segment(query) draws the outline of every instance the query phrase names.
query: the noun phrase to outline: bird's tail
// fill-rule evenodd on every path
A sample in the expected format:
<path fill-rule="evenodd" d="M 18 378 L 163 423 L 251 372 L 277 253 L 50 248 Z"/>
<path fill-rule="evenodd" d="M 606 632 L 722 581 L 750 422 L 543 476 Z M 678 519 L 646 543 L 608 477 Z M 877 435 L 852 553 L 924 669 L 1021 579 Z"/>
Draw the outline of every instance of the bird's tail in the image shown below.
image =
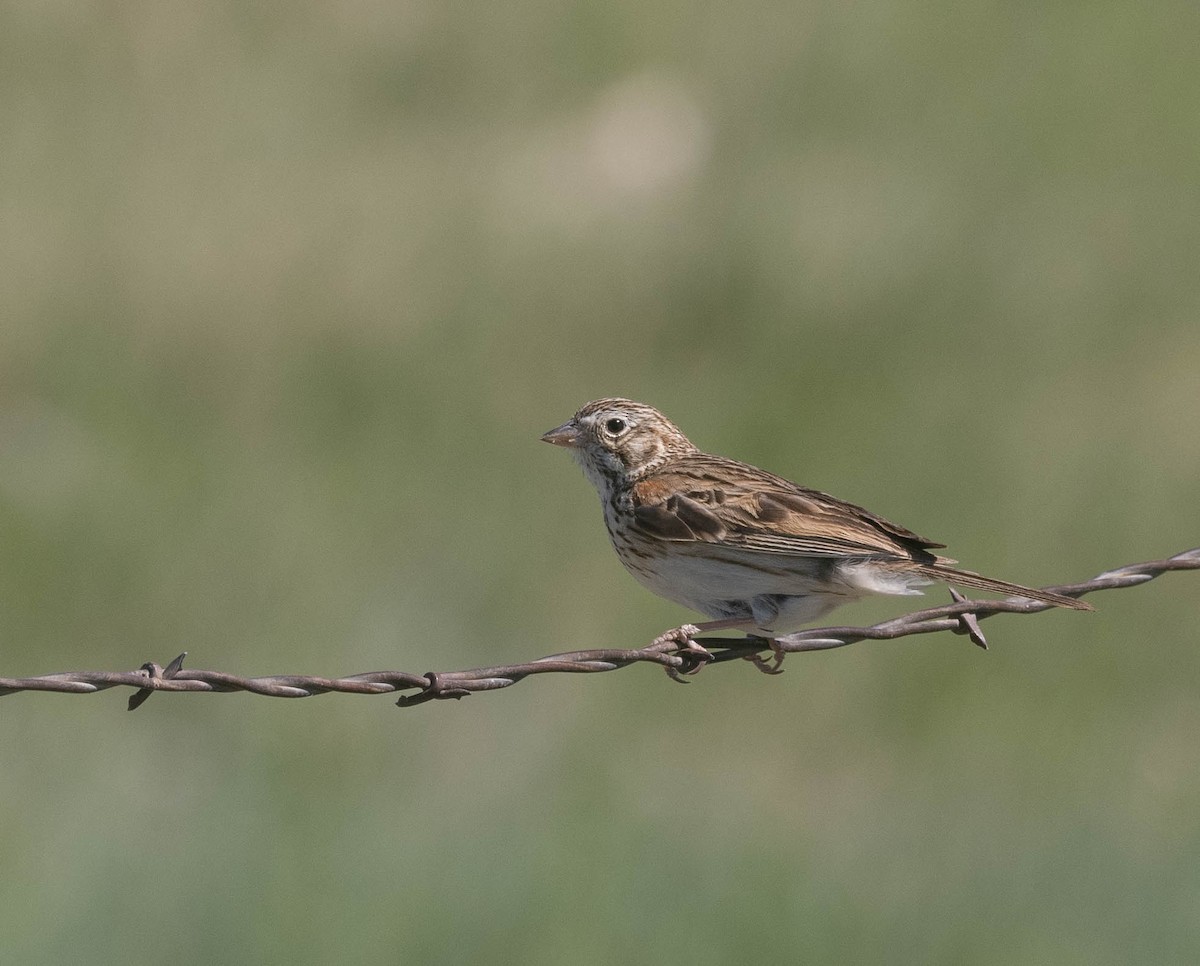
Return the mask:
<path fill-rule="evenodd" d="M 987 577 L 968 571 L 960 570 L 941 563 L 919 566 L 919 572 L 937 581 L 1014 596 L 1030 598 L 1058 606 L 1083 611 L 1091 611 L 1095 608 L 1087 602 L 1051 592 Z"/>

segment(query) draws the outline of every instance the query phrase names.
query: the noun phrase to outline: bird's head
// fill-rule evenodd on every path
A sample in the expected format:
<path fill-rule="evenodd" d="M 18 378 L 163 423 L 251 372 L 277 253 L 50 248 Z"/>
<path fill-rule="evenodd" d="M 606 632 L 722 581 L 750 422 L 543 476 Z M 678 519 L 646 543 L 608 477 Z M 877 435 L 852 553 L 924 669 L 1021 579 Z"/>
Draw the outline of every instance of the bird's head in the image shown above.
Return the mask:
<path fill-rule="evenodd" d="M 623 398 L 607 398 L 588 403 L 564 424 L 542 435 L 542 441 L 569 448 L 597 489 L 603 492 L 607 487 L 633 481 L 674 458 L 695 451 L 695 447 L 674 424 L 652 407 Z"/>

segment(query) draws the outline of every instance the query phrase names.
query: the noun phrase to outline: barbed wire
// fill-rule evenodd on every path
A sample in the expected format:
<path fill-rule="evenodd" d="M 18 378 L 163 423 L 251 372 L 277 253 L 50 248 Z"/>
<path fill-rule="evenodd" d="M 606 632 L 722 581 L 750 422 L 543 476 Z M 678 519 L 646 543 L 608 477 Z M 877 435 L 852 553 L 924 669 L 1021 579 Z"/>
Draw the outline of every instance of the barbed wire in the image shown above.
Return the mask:
<path fill-rule="evenodd" d="M 402 692 L 396 704 L 406 708 L 437 699 L 460 698 L 472 693 L 502 689 L 535 675 L 551 673 L 592 673 L 610 671 L 640 663 L 657 664 L 680 683 L 707 666 L 745 658 L 766 673 L 778 673 L 785 654 L 842 647 L 866 640 L 885 640 L 943 631 L 965 635 L 980 648 L 988 647 L 978 621 L 1002 613 L 1038 613 L 1054 605 L 1026 598 L 1013 597 L 999 600 L 967 600 L 951 588 L 953 603 L 929 608 L 866 627 L 838 626 L 806 630 L 769 642 L 761 637 L 723 638 L 694 637 L 690 631 L 670 631 L 643 648 L 578 650 L 554 654 L 526 663 L 422 674 L 399 671 L 370 672 L 334 678 L 299 675 L 240 676 L 223 672 L 182 668 L 186 651 L 164 667 L 150 661 L 135 671 L 77 671 L 22 678 L 0 678 L 0 696 L 22 691 L 94 693 L 116 687 L 135 687 L 127 709 L 136 710 L 153 692 L 247 692 L 275 697 L 301 698 L 325 693 L 376 694 Z M 1140 585 L 1167 572 L 1200 569 L 1200 547 L 1165 559 L 1117 567 L 1084 582 L 1043 588 L 1062 595 L 1078 597 L 1094 592 Z"/>

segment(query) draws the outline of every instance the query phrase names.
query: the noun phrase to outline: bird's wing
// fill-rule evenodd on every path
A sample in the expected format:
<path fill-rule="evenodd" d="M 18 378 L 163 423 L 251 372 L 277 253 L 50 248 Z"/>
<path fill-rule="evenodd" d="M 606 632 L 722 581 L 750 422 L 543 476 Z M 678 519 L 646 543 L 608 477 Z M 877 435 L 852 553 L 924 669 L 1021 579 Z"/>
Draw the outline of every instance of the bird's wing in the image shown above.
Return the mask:
<path fill-rule="evenodd" d="M 660 469 L 632 487 L 635 520 L 646 532 L 665 541 L 715 543 L 761 553 L 814 557 L 872 556 L 929 563 L 939 559 L 929 549 L 945 546 L 920 536 L 858 506 L 800 486 L 744 463 L 697 453 Z"/>

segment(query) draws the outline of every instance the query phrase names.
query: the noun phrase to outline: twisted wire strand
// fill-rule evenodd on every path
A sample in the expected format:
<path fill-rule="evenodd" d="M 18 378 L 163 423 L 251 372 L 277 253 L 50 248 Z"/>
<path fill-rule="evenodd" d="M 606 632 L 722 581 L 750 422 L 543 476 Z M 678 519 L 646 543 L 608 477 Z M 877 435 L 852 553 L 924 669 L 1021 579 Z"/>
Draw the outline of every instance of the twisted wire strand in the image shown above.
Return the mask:
<path fill-rule="evenodd" d="M 299 698 L 332 692 L 355 694 L 401 693 L 396 704 L 408 708 L 431 700 L 460 698 L 472 693 L 502 689 L 535 675 L 555 673 L 592 673 L 610 671 L 641 663 L 659 664 L 673 679 L 686 683 L 685 675 L 695 674 L 705 666 L 745 658 L 767 673 L 776 673 L 784 654 L 841 647 L 867 640 L 885 640 L 943 631 L 966 635 L 976 646 L 987 647 L 978 621 L 1002 613 L 1036 613 L 1053 608 L 1050 604 L 1016 596 L 998 600 L 967 600 L 952 589 L 953 603 L 914 612 L 867 627 L 838 626 L 809 629 L 778 639 L 773 645 L 761 638 L 694 638 L 666 635 L 643 648 L 578 650 L 555 654 L 525 663 L 421 674 L 398 671 L 376 671 L 335 678 L 300 675 L 244 677 L 224 672 L 182 668 L 185 651 L 164 667 L 152 662 L 132 671 L 75 671 L 20 678 L 0 677 L 0 696 L 22 691 L 94 693 L 118 686 L 137 690 L 129 699 L 129 710 L 136 709 L 155 691 L 192 692 L 246 692 L 275 697 Z M 1163 559 L 1114 568 L 1086 581 L 1043 588 L 1075 598 L 1097 591 L 1137 586 L 1168 572 L 1200 569 L 1200 547 Z M 775 651 L 774 664 L 760 656 L 769 650 Z"/>

